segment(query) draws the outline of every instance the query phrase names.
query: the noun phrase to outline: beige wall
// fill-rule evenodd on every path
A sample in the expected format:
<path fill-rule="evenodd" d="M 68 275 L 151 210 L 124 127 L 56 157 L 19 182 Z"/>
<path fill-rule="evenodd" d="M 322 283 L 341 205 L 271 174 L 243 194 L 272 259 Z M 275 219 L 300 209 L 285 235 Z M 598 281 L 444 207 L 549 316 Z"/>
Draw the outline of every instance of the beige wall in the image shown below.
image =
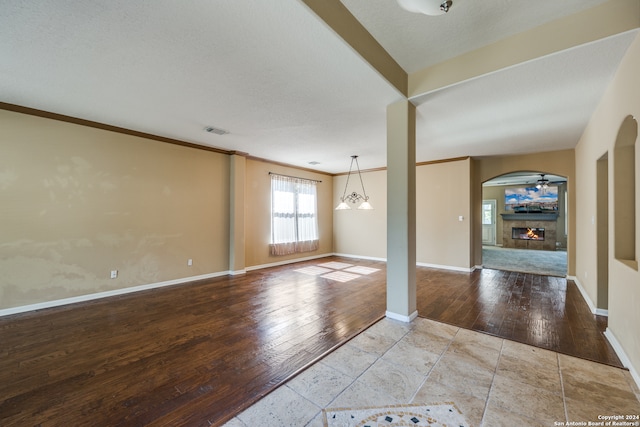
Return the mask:
<path fill-rule="evenodd" d="M 640 116 L 640 44 L 640 35 L 633 43 L 622 61 L 617 73 L 594 114 L 576 148 L 577 200 L 576 218 L 577 228 L 580 232 L 577 237 L 576 277 L 592 301 L 594 306 L 598 307 L 597 258 L 597 250 L 593 238 L 596 232 L 597 196 L 596 192 L 597 160 L 608 152 L 609 199 L 608 256 L 609 275 L 608 280 L 608 297 L 609 329 L 617 339 L 630 361 L 636 376 L 636 381 L 640 381 L 640 335 L 638 331 L 640 325 L 640 273 L 635 269 L 615 259 L 613 249 L 614 245 L 613 220 L 615 211 L 612 203 L 615 183 L 614 178 L 613 149 L 620 125 L 627 115 Z M 638 140 L 636 142 L 635 178 L 636 198 L 636 255 L 640 238 L 640 209 L 639 205 L 640 173 L 640 153 Z"/>
<path fill-rule="evenodd" d="M 387 243 L 387 192 L 386 171 L 363 172 L 362 177 L 367 195 L 374 210 L 356 210 L 357 205 L 353 205 L 351 210 L 333 211 L 334 223 L 334 252 L 345 255 L 382 259 L 386 259 Z M 346 175 L 334 176 L 333 201 L 333 207 L 337 206 L 345 190 Z M 360 182 L 357 176 L 352 175 L 349 181 L 348 194 L 354 191 L 362 194 Z"/>
<path fill-rule="evenodd" d="M 483 188 L 482 200 L 496 200 L 496 245 L 503 245 L 502 233 L 503 223 L 502 218 L 500 214 L 505 212 L 505 207 L 504 192 L 505 188 L 509 188 L 513 186 L 488 186 Z"/>
<path fill-rule="evenodd" d="M 471 228 L 470 195 L 470 159 L 421 165 L 416 168 L 416 235 L 416 249 L 417 263 L 456 269 L 468 269 L 472 266 L 470 262 L 470 242 L 469 237 Z M 375 210 L 371 211 L 360 211 L 356 209 L 334 212 L 334 229 L 335 253 L 380 259 L 386 259 L 386 170 L 362 173 L 366 191 Z M 346 176 L 342 175 L 334 178 L 334 205 L 339 204 L 339 197 L 343 194 Z M 354 190 L 361 191 L 351 179 L 348 193 Z M 463 221 L 458 220 L 459 215 L 464 217 Z"/>
<path fill-rule="evenodd" d="M 333 177 L 327 174 L 317 173 L 253 159 L 247 159 L 246 165 L 245 194 L 245 260 L 247 268 L 276 264 L 300 258 L 329 255 L 333 252 Z M 320 245 L 319 249 L 315 251 L 285 256 L 270 256 L 269 249 L 271 226 L 271 218 L 270 213 L 271 205 L 270 192 L 271 184 L 269 172 L 309 179 L 323 181 L 317 184 L 318 214 Z"/>
<path fill-rule="evenodd" d="M 229 178 L 229 163 L 227 155 L 180 146 L 44 118 L 0 110 L 0 225 L 0 309 L 220 272 L 228 270 Z M 110 270 L 119 270 L 117 279 L 110 279 Z M 193 267 L 186 266 L 189 258 L 193 259 Z"/>
<path fill-rule="evenodd" d="M 417 263 L 465 270 L 473 267 L 470 256 L 472 220 L 470 198 L 471 159 L 422 165 L 417 168 Z M 463 220 L 458 220 L 461 215 Z"/>

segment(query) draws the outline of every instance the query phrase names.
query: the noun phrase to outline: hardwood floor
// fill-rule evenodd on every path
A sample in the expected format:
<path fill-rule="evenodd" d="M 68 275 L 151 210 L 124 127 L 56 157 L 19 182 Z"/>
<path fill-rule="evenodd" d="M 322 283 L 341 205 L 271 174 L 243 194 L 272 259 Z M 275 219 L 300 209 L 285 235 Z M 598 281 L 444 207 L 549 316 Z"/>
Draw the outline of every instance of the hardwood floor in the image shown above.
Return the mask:
<path fill-rule="evenodd" d="M 218 425 L 252 403 L 323 354 L 352 337 L 382 317 L 385 311 L 384 263 L 366 262 L 368 266 L 382 269 L 350 283 L 343 283 L 295 272 L 299 268 L 328 260 L 324 260 L 256 271 L 241 276 L 227 277 L 13 316 L 0 318 L 0 417 L 0 426 L 48 425 L 59 426 Z"/>
<path fill-rule="evenodd" d="M 0 426 L 42 425 L 109 426 L 220 425 L 327 352 L 359 333 L 384 315 L 386 304 L 386 270 L 383 262 L 333 257 L 251 272 L 240 276 L 214 279 L 0 318 Z M 418 268 L 418 309 L 421 316 L 521 341 L 532 339 L 537 345 L 584 353 L 581 357 L 613 361 L 597 320 L 589 311 L 574 284 L 563 279 L 488 270 L 464 273 Z M 380 270 L 345 283 L 295 271 L 329 261 L 339 261 Z"/>
<path fill-rule="evenodd" d="M 622 364 L 603 334 L 607 326 L 607 317 L 593 315 L 574 282 L 558 277 L 485 269 L 464 273 L 419 268 L 417 272 L 417 303 L 419 316 L 523 343 L 622 368 Z"/>

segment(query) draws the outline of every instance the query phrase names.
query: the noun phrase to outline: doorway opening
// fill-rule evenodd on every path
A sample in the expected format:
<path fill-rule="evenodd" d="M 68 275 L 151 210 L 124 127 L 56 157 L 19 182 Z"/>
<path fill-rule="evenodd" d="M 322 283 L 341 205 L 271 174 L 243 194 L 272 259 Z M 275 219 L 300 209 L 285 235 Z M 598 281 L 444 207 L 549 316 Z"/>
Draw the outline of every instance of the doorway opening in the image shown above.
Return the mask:
<path fill-rule="evenodd" d="M 541 171 L 520 171 L 499 176 L 483 183 L 482 226 L 482 264 L 484 268 L 566 277 L 567 271 L 567 241 L 568 237 L 567 204 L 567 181 L 565 177 Z M 495 228 L 494 241 L 491 234 L 491 227 Z M 491 201 L 495 202 L 495 207 L 491 205 Z"/>
<path fill-rule="evenodd" d="M 483 200 L 482 215 L 482 244 L 485 245 L 496 246 L 496 211 L 497 201 L 494 199 L 490 200 Z"/>

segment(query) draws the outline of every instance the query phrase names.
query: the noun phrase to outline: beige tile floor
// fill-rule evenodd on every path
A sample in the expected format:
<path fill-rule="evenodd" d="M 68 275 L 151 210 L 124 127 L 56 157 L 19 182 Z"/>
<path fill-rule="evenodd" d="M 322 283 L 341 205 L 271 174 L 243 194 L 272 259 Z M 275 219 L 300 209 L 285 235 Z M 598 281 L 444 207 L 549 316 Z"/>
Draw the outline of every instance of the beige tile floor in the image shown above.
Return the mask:
<path fill-rule="evenodd" d="M 464 415 L 470 426 L 481 427 L 512 426 L 557 426 L 574 422 L 599 422 L 598 415 L 640 415 L 640 391 L 627 371 L 417 317 L 410 325 L 385 318 L 268 395 L 227 423 L 225 427 L 323 426 L 322 408 L 382 406 L 392 404 L 454 402 Z"/>

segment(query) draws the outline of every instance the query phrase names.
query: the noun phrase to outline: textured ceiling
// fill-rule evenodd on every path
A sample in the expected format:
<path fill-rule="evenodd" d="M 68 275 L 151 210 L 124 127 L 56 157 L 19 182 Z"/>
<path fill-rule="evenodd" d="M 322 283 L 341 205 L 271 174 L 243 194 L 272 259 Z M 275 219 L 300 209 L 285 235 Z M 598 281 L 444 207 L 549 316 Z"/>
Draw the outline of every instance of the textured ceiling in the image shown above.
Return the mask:
<path fill-rule="evenodd" d="M 252 155 L 307 167 L 310 161 L 319 161 L 318 169 L 338 171 L 348 168 L 351 154 L 360 154 L 362 168 L 379 166 L 370 162 L 375 150 L 384 150 L 386 105 L 399 99 L 399 95 L 301 3 L 294 0 L 266 1 L 202 1 L 176 2 L 172 0 L 140 1 L 136 0 L 82 1 L 59 0 L 54 2 L 2 1 L 0 9 L 0 101 L 36 108 L 205 145 L 246 152 Z M 228 130 L 230 134 L 221 136 L 203 132 L 208 125 Z M 371 139 L 379 142 L 375 148 L 369 148 Z"/>
<path fill-rule="evenodd" d="M 538 152 L 574 148 L 601 97 L 607 83 L 611 80 L 622 55 L 635 36 L 635 32 L 610 38 L 522 64 L 441 90 L 423 97 L 418 108 L 417 133 L 417 157 L 435 159 L 455 157 L 467 155 L 476 156 Z"/>
<path fill-rule="evenodd" d="M 0 101 L 86 119 L 194 143 L 243 152 L 271 160 L 332 173 L 348 170 L 350 155 L 358 153 L 361 169 L 386 166 L 386 106 L 403 97 L 300 0 L 197 0 L 188 2 L 127 0 L 34 2 L 0 0 Z M 424 161 L 467 155 L 507 154 L 574 147 L 636 31 L 633 31 L 535 60 L 428 93 L 418 99 L 417 160 Z M 511 35 L 603 2 L 594 0 L 564 0 L 560 9 L 558 0 L 455 0 L 450 13 L 436 18 L 412 14 L 400 9 L 394 0 L 343 0 L 344 4 L 408 73 L 500 40 Z M 202 131 L 208 125 L 231 131 L 222 137 Z"/>
<path fill-rule="evenodd" d="M 606 2 L 606 0 L 537 0 L 533 1 L 519 0 L 454 0 L 450 10 L 446 15 L 433 16 L 411 13 L 399 7 L 396 0 L 340 0 L 407 72 L 411 73 L 454 57 L 474 50 L 556 19 L 576 13 Z"/>

